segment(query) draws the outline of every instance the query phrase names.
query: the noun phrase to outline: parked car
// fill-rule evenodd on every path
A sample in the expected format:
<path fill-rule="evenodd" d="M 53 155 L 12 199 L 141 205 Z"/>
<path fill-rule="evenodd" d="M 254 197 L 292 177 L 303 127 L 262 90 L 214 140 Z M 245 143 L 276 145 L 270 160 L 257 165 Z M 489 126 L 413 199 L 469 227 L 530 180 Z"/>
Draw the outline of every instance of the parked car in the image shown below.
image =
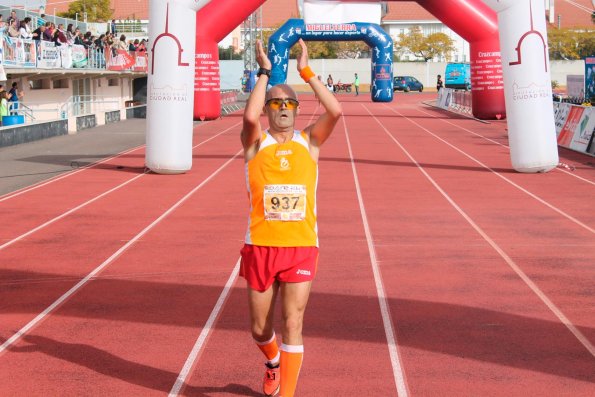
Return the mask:
<path fill-rule="evenodd" d="M 414 77 L 410 76 L 395 76 L 394 79 L 394 84 L 393 91 L 402 91 L 406 92 L 413 91 L 417 91 L 422 92 L 424 87 L 422 83 Z"/>
<path fill-rule="evenodd" d="M 470 64 L 466 63 L 448 63 L 446 67 L 445 76 L 445 88 L 459 89 L 467 91 L 471 89 L 470 72 Z"/>

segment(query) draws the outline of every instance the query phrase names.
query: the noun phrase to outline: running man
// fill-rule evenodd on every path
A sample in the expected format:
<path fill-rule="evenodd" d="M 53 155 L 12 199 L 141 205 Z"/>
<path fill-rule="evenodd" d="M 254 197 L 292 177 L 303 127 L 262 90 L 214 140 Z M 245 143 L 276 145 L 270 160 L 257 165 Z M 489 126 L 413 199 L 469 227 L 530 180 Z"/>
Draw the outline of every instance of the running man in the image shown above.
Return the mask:
<path fill-rule="evenodd" d="M 316 219 L 316 206 L 317 166 L 320 147 L 329 137 L 342 113 L 341 106 L 332 93 L 328 91 L 308 65 L 308 56 L 306 44 L 300 39 L 301 53 L 297 60 L 297 68 L 304 81 L 309 84 L 326 111 L 314 123 L 301 130 L 294 130 L 295 119 L 299 113 L 299 104 L 296 93 L 290 86 L 283 84 L 274 86 L 267 92 L 272 64 L 259 40 L 257 44 L 256 58 L 260 67 L 258 80 L 248 100 L 244 115 L 241 139 L 244 150 L 246 177 L 250 203 L 249 224 L 243 249 L 240 273 L 247 281 L 248 296 L 251 320 L 251 332 L 256 344 L 267 358 L 263 389 L 266 396 L 294 397 L 304 351 L 302 333 L 303 318 L 318 260 L 318 243 Z M 279 348 L 273 326 L 273 315 L 277 295 L 280 295 L 283 316 L 281 333 L 282 343 Z M 259 121 L 262 111 L 267 116 L 269 127 L 264 132 Z"/>

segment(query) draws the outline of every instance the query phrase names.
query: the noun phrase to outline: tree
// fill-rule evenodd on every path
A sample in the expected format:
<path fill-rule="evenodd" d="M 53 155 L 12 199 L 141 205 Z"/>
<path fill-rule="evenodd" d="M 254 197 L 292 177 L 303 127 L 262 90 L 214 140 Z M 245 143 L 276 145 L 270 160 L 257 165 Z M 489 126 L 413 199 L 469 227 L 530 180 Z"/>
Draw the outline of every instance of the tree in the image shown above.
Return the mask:
<path fill-rule="evenodd" d="M 450 53 L 455 50 L 454 41 L 447 35 L 443 33 L 433 33 L 427 36 L 424 36 L 419 26 L 412 29 L 408 34 L 402 33 L 398 35 L 399 41 L 395 44 L 397 54 L 402 54 L 409 52 L 419 58 L 423 58 L 426 62 L 437 57 L 444 57 L 448 59 L 450 57 Z"/>
<path fill-rule="evenodd" d="M 338 58 L 345 59 L 354 59 L 361 58 L 363 53 L 368 53 L 369 49 L 368 45 L 361 41 L 342 41 L 338 43 Z"/>
<path fill-rule="evenodd" d="M 243 59 L 243 51 L 236 53 L 234 47 L 230 46 L 226 48 L 219 46 L 218 45 L 218 50 L 219 60 L 239 60 Z"/>
<path fill-rule="evenodd" d="M 110 20 L 113 12 L 110 8 L 110 0 L 77 0 L 69 4 L 68 11 L 59 13 L 59 16 L 74 19 L 78 16 L 79 21 L 83 20 L 85 12 L 87 15 L 87 20 L 94 22 L 104 22 Z"/>
<path fill-rule="evenodd" d="M 568 29 L 559 29 L 553 28 L 548 31 L 548 42 L 550 59 L 555 60 L 577 60 L 588 56 L 592 56 L 595 52 L 595 31 L 580 31 Z"/>

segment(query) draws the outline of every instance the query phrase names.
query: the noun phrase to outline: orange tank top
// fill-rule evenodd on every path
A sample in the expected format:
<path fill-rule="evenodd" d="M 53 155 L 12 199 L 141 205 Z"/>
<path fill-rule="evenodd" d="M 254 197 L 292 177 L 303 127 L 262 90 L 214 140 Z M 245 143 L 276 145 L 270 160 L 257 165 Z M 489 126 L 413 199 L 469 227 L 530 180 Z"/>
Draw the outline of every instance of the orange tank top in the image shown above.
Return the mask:
<path fill-rule="evenodd" d="M 318 246 L 316 214 L 316 193 L 318 174 L 318 164 L 311 158 L 306 132 L 296 130 L 291 140 L 285 143 L 278 143 L 266 130 L 263 134 L 258 151 L 252 159 L 245 164 L 246 179 L 250 205 L 249 223 L 245 240 L 247 244 L 262 246 L 287 247 Z"/>

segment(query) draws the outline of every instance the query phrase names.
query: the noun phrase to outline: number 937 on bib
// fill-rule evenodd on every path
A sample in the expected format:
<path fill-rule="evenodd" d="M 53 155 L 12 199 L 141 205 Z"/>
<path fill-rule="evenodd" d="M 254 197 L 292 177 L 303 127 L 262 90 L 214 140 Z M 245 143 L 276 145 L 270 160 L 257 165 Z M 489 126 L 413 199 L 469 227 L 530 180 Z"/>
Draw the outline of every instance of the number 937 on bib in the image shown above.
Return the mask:
<path fill-rule="evenodd" d="M 305 219 L 306 209 L 306 185 L 288 185 L 276 184 L 274 185 L 265 185 L 263 197 L 264 205 L 264 214 L 265 220 L 276 221 L 300 221 Z"/>

